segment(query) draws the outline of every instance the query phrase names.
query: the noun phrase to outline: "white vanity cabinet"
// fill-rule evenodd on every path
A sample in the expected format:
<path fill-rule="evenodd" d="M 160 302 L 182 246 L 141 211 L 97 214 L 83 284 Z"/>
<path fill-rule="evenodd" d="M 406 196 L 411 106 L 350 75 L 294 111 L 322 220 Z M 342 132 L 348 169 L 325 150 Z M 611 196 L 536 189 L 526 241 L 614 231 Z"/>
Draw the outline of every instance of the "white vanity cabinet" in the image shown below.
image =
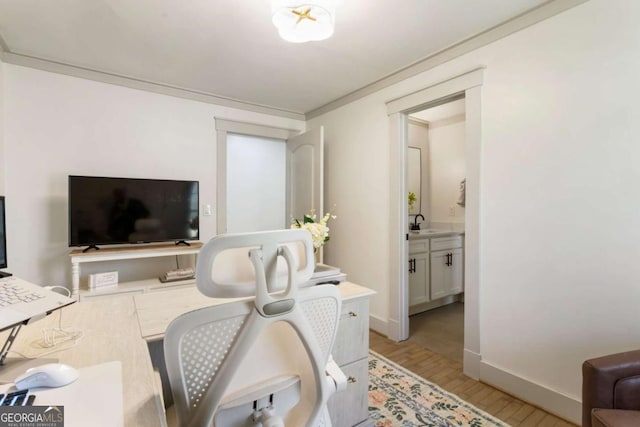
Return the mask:
<path fill-rule="evenodd" d="M 447 237 L 430 239 L 430 259 L 431 263 L 430 274 L 430 296 L 432 300 L 463 292 L 463 261 L 462 236 Z"/>
<path fill-rule="evenodd" d="M 440 231 L 409 239 L 409 263 L 408 267 L 409 297 L 409 313 L 414 314 L 442 306 L 459 300 L 458 295 L 464 292 L 463 234 L 455 232 L 444 232 Z"/>
<path fill-rule="evenodd" d="M 427 302 L 431 299 L 429 286 L 430 274 L 429 239 L 423 239 L 414 241 L 409 243 L 409 305 L 411 306 Z"/>

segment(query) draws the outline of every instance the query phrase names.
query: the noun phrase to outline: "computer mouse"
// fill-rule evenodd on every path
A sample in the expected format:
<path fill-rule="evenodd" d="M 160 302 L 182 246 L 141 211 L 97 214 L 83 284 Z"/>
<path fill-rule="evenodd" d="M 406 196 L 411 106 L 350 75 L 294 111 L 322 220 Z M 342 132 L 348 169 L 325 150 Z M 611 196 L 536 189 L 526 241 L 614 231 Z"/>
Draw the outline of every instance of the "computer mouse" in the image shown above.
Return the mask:
<path fill-rule="evenodd" d="M 15 380 L 15 385 L 18 390 L 22 390 L 41 387 L 60 387 L 71 383 L 78 379 L 79 375 L 78 371 L 70 366 L 58 363 L 50 363 L 29 369 Z"/>

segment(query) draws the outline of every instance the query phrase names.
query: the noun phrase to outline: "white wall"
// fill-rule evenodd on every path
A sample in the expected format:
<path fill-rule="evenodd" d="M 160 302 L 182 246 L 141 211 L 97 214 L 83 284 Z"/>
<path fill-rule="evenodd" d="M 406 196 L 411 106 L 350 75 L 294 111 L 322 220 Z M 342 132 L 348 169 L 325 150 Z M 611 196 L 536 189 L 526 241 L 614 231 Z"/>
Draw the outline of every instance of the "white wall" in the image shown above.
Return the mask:
<path fill-rule="evenodd" d="M 429 175 L 431 199 L 429 218 L 430 222 L 447 223 L 464 223 L 465 208 L 457 204 L 460 193 L 460 182 L 466 177 L 465 154 L 465 128 L 464 115 L 430 123 L 428 133 L 430 162 L 428 171 Z M 450 207 L 454 207 L 454 215 L 450 215 Z"/>
<path fill-rule="evenodd" d="M 67 178 L 68 174 L 196 180 L 200 181 L 200 204 L 211 204 L 214 212 L 216 203 L 216 137 L 214 117 L 304 130 L 303 122 L 141 91 L 13 65 L 5 64 L 5 127 L 4 131 L 5 151 L 2 168 L 6 175 L 9 271 L 35 283 L 66 285 L 70 284 L 70 267 L 67 243 Z M 216 234 L 215 216 L 201 217 L 200 226 L 201 240 L 206 241 Z M 124 278 L 139 271 L 144 263 L 137 261 Z M 166 268 L 149 261 L 148 269 Z M 174 260 L 169 260 L 169 268 L 175 268 Z"/>
<path fill-rule="evenodd" d="M 339 218 L 332 226 L 332 242 L 327 246 L 326 262 L 342 267 L 351 280 L 378 291 L 371 304 L 372 315 L 383 321 L 388 319 L 388 297 L 390 285 L 389 254 L 391 226 L 389 222 L 389 127 L 384 103 L 486 64 L 482 96 L 480 260 L 480 335 L 482 362 L 573 400 L 580 400 L 581 362 L 588 357 L 638 347 L 640 332 L 638 315 L 640 264 L 640 201 L 638 194 L 640 148 L 636 128 L 640 120 L 640 106 L 635 95 L 640 89 L 639 22 L 640 2 L 592 0 L 541 23 L 307 122 L 308 128 L 325 125 L 328 170 L 325 200 L 339 207 Z"/>

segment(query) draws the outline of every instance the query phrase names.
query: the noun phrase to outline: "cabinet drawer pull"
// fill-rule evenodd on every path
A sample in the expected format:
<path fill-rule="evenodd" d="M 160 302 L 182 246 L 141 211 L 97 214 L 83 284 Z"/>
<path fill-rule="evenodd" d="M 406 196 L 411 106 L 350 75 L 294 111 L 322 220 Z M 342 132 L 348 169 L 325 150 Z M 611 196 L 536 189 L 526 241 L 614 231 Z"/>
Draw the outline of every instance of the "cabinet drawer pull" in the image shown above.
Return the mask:
<path fill-rule="evenodd" d="M 357 379 L 355 377 L 351 376 L 349 376 L 347 380 L 349 384 L 350 383 L 356 383 L 357 381 Z"/>
<path fill-rule="evenodd" d="M 357 317 L 358 315 L 358 314 L 352 311 L 351 311 L 347 314 L 349 314 L 349 317 Z"/>

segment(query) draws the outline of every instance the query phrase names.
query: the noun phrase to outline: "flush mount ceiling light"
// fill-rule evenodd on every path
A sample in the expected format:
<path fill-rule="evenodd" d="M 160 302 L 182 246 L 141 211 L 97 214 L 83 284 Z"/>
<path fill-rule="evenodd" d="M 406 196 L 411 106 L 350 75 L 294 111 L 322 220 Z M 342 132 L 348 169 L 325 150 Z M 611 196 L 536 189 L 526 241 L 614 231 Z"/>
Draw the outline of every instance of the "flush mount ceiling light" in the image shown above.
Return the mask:
<path fill-rule="evenodd" d="M 332 35 L 334 30 L 335 8 L 337 0 L 272 0 L 272 21 L 277 28 L 281 37 L 289 42 L 300 43 L 310 41 L 324 40 Z"/>

